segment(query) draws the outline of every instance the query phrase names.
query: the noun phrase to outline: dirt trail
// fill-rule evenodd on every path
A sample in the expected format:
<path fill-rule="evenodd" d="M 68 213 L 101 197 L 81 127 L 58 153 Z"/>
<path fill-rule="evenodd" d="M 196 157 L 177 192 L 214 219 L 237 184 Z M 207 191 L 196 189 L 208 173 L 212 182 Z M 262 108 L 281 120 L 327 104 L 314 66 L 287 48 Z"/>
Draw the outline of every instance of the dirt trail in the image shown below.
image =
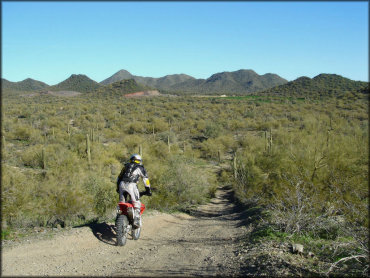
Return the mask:
<path fill-rule="evenodd" d="M 231 200 L 232 191 L 224 189 L 220 189 L 216 192 L 216 196 L 209 204 L 201 206 L 193 214 L 175 214 L 171 215 L 155 212 L 143 214 L 143 226 L 140 240 L 134 241 L 130 237 L 125 246 L 121 247 L 115 246 L 116 238 L 112 223 L 105 223 L 95 224 L 88 227 L 74 228 L 59 234 L 50 239 L 37 240 L 11 247 L 3 247 L 2 258 L 2 275 L 12 276 L 19 275 L 54 276 L 70 276 L 75 275 L 100 276 L 104 275 L 115 276 L 184 276 L 243 275 L 241 264 L 237 252 L 239 242 L 246 234 L 245 228 L 241 223 L 240 216 Z"/>

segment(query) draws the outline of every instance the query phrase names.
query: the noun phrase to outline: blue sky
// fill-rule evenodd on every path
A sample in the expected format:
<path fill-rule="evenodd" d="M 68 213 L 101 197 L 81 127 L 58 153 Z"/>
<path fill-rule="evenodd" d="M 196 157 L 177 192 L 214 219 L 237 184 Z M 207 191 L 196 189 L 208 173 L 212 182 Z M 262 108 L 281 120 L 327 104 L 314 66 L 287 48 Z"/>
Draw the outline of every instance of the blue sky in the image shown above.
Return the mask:
<path fill-rule="evenodd" d="M 275 73 L 289 80 L 293 80 L 301 76 L 313 77 L 321 73 L 335 73 L 354 80 L 368 81 L 368 2 L 172 2 L 6 2 L 2 1 L 2 77 L 14 82 L 30 78 L 42 81 L 50 85 L 56 84 L 66 79 L 72 74 L 85 74 L 97 82 L 102 81 L 121 69 L 126 69 L 134 75 L 160 77 L 168 74 L 185 73 L 197 78 L 207 78 L 214 73 L 242 69 L 252 69 L 259 74 Z"/>

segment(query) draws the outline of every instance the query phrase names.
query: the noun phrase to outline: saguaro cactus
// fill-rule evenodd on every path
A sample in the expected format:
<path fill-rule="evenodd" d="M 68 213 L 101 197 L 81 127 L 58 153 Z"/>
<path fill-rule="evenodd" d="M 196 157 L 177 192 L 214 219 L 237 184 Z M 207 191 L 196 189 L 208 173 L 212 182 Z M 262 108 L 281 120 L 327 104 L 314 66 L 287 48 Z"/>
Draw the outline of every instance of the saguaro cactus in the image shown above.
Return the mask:
<path fill-rule="evenodd" d="M 267 135 L 267 131 L 264 132 L 265 146 L 265 151 L 269 150 L 268 149 L 268 142 Z"/>
<path fill-rule="evenodd" d="M 169 139 L 167 141 L 168 145 L 168 149 L 170 153 L 171 151 L 170 141 L 170 137 L 169 134 L 167 139 Z"/>
<path fill-rule="evenodd" d="M 46 155 L 45 148 L 42 148 L 42 169 L 46 169 Z"/>
<path fill-rule="evenodd" d="M 67 123 L 67 133 L 69 138 L 68 139 L 70 143 L 71 137 L 71 132 L 70 125 L 71 124 Z"/>
<path fill-rule="evenodd" d="M 96 140 L 95 135 L 94 128 L 90 128 L 89 131 L 89 135 L 91 142 L 97 141 Z"/>
<path fill-rule="evenodd" d="M 328 128 L 327 133 L 327 138 L 326 143 L 328 149 L 330 145 L 330 139 L 331 131 L 335 130 L 334 129 L 332 125 L 332 116 L 330 116 L 329 130 Z"/>
<path fill-rule="evenodd" d="M 3 151 L 5 148 L 6 140 L 4 134 L 2 137 L 2 142 L 1 143 Z"/>
<path fill-rule="evenodd" d="M 237 162 L 236 153 L 234 153 L 233 163 L 234 177 L 236 180 L 237 178 Z"/>
<path fill-rule="evenodd" d="M 270 127 L 270 131 L 269 146 L 269 153 L 272 153 L 272 130 Z"/>
<path fill-rule="evenodd" d="M 89 136 L 90 135 L 86 134 L 86 151 L 89 165 L 90 163 L 91 165 L 91 160 L 90 147 L 90 143 Z"/>

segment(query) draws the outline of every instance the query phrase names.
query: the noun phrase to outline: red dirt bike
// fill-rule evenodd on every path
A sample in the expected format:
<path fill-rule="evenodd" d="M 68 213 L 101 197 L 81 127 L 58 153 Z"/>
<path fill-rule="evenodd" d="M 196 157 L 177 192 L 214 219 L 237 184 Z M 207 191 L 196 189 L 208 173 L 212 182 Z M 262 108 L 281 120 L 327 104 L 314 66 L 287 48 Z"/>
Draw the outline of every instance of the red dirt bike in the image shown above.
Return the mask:
<path fill-rule="evenodd" d="M 116 228 L 117 240 L 116 245 L 120 246 L 124 246 L 126 243 L 128 234 L 131 233 L 131 235 L 134 240 L 138 240 L 140 236 L 141 227 L 135 228 L 133 224 L 134 218 L 134 207 L 131 200 L 126 202 L 118 202 L 119 210 L 117 211 L 117 215 L 115 223 Z M 145 205 L 141 202 L 140 215 L 142 215 L 145 209 Z M 140 192 L 140 196 L 147 194 L 144 192 Z"/>

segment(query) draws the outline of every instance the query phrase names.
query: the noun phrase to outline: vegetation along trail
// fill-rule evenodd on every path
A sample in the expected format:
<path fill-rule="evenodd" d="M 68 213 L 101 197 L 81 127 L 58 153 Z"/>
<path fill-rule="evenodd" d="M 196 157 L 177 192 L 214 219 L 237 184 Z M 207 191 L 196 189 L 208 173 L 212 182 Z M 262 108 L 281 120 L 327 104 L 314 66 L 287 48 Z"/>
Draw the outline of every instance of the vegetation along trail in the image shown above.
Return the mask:
<path fill-rule="evenodd" d="M 322 276 L 348 275 L 367 277 L 369 263 L 368 236 L 369 217 L 368 210 L 369 121 L 368 112 L 369 82 L 354 81 L 334 74 L 321 74 L 313 78 L 303 77 L 263 91 L 259 85 L 248 93 L 239 89 L 244 84 L 257 84 L 250 71 L 219 74 L 202 84 L 206 86 L 213 82 L 229 84 L 228 80 L 241 80 L 242 84 L 219 91 L 204 87 L 200 90 L 197 82 L 190 81 L 197 93 L 182 87 L 185 78 L 178 78 L 181 91 L 168 90 L 144 85 L 132 79 L 118 81 L 102 86 L 84 76 L 73 75 L 59 86 L 30 86 L 29 82 L 18 84 L 9 83 L 2 92 L 1 185 L 2 275 L 68 276 L 72 275 L 201 276 L 209 275 Z M 153 187 L 153 195 L 141 198 L 148 208 L 144 215 L 144 224 L 140 241 L 129 240 L 126 246 L 117 248 L 112 210 L 117 206 L 116 179 L 125 162 L 134 153 L 141 153 Z M 149 92 L 158 89 L 162 95 L 128 98 L 128 94 Z"/>
<path fill-rule="evenodd" d="M 122 247 L 115 246 L 115 233 L 113 223 L 104 223 L 75 228 L 57 235 L 51 239 L 37 240 L 7 248 L 3 252 L 3 275 L 54 275 L 103 275 L 174 276 L 178 275 L 182 276 L 237 275 L 242 274 L 237 249 L 238 243 L 245 234 L 245 227 L 241 225 L 240 214 L 231 199 L 232 191 L 225 189 L 219 189 L 210 203 L 202 206 L 189 215 L 181 213 L 171 215 L 157 212 L 150 213 L 143 216 L 143 228 L 141 237 L 138 241 L 130 240 Z"/>

